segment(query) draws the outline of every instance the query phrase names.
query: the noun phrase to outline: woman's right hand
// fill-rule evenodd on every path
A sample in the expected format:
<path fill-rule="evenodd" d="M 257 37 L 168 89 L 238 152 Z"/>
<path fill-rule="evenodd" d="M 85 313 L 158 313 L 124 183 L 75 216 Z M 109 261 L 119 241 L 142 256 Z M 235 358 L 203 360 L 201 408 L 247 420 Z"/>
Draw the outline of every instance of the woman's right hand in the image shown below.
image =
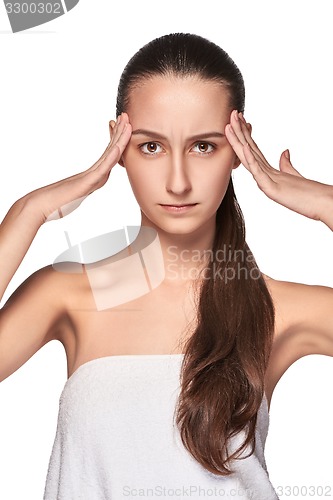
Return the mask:
<path fill-rule="evenodd" d="M 100 159 L 90 168 L 80 173 L 30 192 L 15 202 L 10 209 L 1 223 L 0 228 L 0 302 L 4 293 L 39 229 L 44 222 L 62 217 L 73 211 L 91 193 L 105 184 L 113 167 L 120 159 L 131 135 L 131 128 L 127 114 L 123 113 L 115 123 L 110 121 L 110 142 Z"/>
<path fill-rule="evenodd" d="M 118 118 L 116 124 L 113 120 L 109 123 L 111 139 L 106 149 L 97 162 L 88 169 L 82 172 L 49 185 L 37 189 L 29 193 L 25 196 L 26 200 L 34 207 L 34 212 L 38 214 L 41 219 L 41 223 L 51 220 L 59 219 L 70 213 L 78 207 L 87 196 L 104 185 L 107 181 L 113 166 L 117 164 L 121 157 L 124 150 L 128 143 L 131 136 L 131 127 L 127 113 L 122 113 Z"/>

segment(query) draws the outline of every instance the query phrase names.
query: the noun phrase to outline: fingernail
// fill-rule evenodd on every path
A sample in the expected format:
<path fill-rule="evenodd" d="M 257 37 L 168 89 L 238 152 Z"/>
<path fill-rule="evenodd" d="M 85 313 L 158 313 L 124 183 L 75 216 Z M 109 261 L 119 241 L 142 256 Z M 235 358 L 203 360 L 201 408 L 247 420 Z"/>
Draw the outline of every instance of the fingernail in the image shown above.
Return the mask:
<path fill-rule="evenodd" d="M 239 114 L 240 118 L 243 122 L 245 125 L 246 123 L 246 121 L 242 113 L 240 112 Z"/>
<path fill-rule="evenodd" d="M 236 109 L 235 116 L 235 118 L 238 122 L 239 119 L 237 110 Z"/>
<path fill-rule="evenodd" d="M 290 162 L 290 153 L 288 149 L 285 151 L 285 156 Z"/>

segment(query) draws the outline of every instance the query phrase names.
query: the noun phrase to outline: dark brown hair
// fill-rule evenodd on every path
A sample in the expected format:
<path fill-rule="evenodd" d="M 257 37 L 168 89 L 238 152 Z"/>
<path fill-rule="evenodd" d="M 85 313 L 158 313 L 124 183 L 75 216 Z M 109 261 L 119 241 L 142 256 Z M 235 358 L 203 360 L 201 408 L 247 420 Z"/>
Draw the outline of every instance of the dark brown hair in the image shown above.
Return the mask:
<path fill-rule="evenodd" d="M 216 228 L 209 266 L 205 270 L 205 279 L 200 281 L 196 329 L 186 343 L 181 373 L 181 387 L 175 416 L 183 444 L 196 460 L 212 473 L 226 476 L 232 473 L 231 460 L 245 458 L 253 453 L 255 445 L 255 432 L 258 410 L 264 396 L 264 380 L 272 345 L 274 326 L 274 305 L 263 277 L 245 240 L 245 225 L 243 215 L 235 195 L 231 177 L 227 189 L 216 215 Z M 218 82 L 229 92 L 230 110 L 244 111 L 245 95 L 244 82 L 238 67 L 223 49 L 203 37 L 186 33 L 173 33 L 153 40 L 140 49 L 129 61 L 120 78 L 117 100 L 117 115 L 126 110 L 131 92 L 136 85 L 147 79 L 158 75 L 183 77 L 195 76 L 202 80 Z M 245 441 L 229 455 L 228 440 L 239 432 L 245 432 Z M 251 445 L 249 455 L 238 456 Z"/>

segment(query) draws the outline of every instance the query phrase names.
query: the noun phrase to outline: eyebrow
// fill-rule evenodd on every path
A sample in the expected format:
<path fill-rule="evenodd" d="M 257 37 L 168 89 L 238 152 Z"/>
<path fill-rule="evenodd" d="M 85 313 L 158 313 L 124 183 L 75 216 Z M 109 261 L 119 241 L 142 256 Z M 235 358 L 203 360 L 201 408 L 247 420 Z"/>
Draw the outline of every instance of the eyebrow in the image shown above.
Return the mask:
<path fill-rule="evenodd" d="M 131 135 L 143 135 L 157 139 L 168 140 L 167 137 L 164 136 L 155 132 L 143 129 L 137 129 L 131 133 L 133 134 Z M 215 137 L 217 137 L 222 138 L 226 136 L 220 132 L 214 131 L 212 132 L 211 132 L 200 134 L 195 135 L 188 138 L 187 140 L 195 140 L 208 138 Z"/>

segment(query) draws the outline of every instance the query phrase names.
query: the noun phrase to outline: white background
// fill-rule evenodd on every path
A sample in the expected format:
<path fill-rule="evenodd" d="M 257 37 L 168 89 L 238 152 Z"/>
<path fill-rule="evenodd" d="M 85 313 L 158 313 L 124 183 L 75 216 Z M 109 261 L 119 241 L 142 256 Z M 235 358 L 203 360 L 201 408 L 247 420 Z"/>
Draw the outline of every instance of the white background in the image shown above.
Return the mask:
<path fill-rule="evenodd" d="M 52 22 L 21 33 L 12 34 L 3 4 L 0 5 L 0 51 L 1 55 L 0 112 L 0 220 L 4 217 L 11 204 L 29 191 L 86 169 L 98 159 L 108 144 L 108 121 L 115 117 L 115 100 L 119 76 L 129 58 L 144 44 L 157 36 L 177 31 L 197 33 L 224 47 L 243 72 L 247 91 L 245 116 L 252 124 L 254 138 L 271 164 L 277 168 L 280 152 L 289 147 L 294 166 L 306 177 L 333 185 L 332 136 L 332 61 L 333 33 L 330 1 L 220 1 L 202 0 L 160 2 L 143 0 L 123 3 L 106 0 L 81 1 L 73 10 Z M 283 498 L 315 498 L 304 488 L 311 485 L 324 488 L 316 497 L 333 497 L 333 483 L 331 450 L 333 445 L 333 359 L 327 356 L 311 355 L 296 362 L 280 380 L 273 395 L 270 416 L 270 427 L 266 445 L 266 459 L 272 483 Z M 10 500 L 42 498 L 48 463 L 56 428 L 59 397 L 67 376 L 66 356 L 61 343 L 54 341 L 45 346 L 0 386 L 0 499 Z M 250 173 L 242 166 L 233 173 L 236 193 L 246 220 L 247 240 L 262 271 L 275 279 L 333 287 L 332 251 L 333 235 L 323 223 L 310 220 L 271 201 L 259 190 Z M 41 228 L 21 266 L 8 287 L 2 305 L 22 281 L 35 270 L 52 262 L 67 246 L 64 230 L 68 232 L 72 244 L 123 226 L 140 223 L 139 210 L 131 191 L 124 168 L 115 166 L 107 185 L 87 199 L 77 211 L 61 221 L 50 222 Z M 302 492 L 290 494 L 288 487 L 303 487 Z"/>

